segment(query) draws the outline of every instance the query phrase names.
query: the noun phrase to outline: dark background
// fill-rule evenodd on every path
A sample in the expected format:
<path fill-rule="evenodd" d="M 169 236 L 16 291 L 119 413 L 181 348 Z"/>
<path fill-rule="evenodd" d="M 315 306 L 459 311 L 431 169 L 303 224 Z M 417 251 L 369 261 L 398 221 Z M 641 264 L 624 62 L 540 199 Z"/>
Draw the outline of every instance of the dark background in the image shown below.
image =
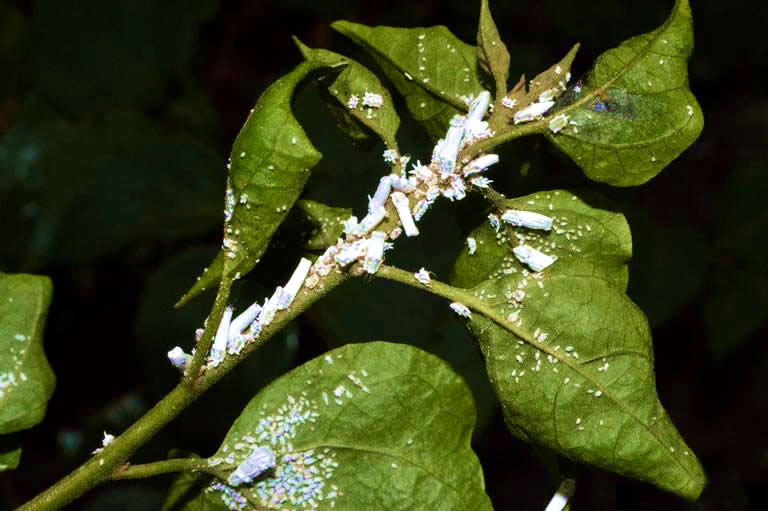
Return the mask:
<path fill-rule="evenodd" d="M 53 277 L 54 295 L 44 345 L 59 382 L 43 423 L 23 434 L 24 448 L 18 471 L 0 474 L 0 510 L 17 506 L 73 469 L 100 443 L 102 429 L 118 434 L 170 389 L 178 378 L 164 354 L 177 343 L 188 348 L 212 300 L 208 295 L 177 311 L 171 306 L 215 253 L 220 237 L 226 159 L 232 142 L 253 103 L 266 86 L 301 60 L 289 37 L 294 33 L 308 46 L 329 48 L 368 63 L 360 51 L 328 28 L 339 17 L 371 25 L 422 26 L 445 24 L 462 40 L 474 44 L 478 4 L 454 0 L 363 2 L 170 0 L 42 0 L 0 3 L 0 271 L 41 273 Z M 765 25 L 768 14 L 764 1 L 693 1 L 697 48 L 690 64 L 690 83 L 707 119 L 700 139 L 654 180 L 639 188 L 615 189 L 587 183 L 578 168 L 542 141 L 526 138 L 506 149 L 493 176 L 502 192 L 515 196 L 550 187 L 589 185 L 618 202 L 633 229 L 635 253 L 630 275 L 630 295 L 648 315 L 654 332 L 657 384 L 662 402 L 707 471 L 710 481 L 696 510 L 768 510 L 768 403 L 766 333 L 768 273 L 764 252 L 768 225 L 766 161 L 768 110 Z M 475 442 L 495 509 L 543 509 L 553 491 L 546 470 L 530 450 L 507 434 L 484 377 L 480 356 L 444 302 L 395 285 L 375 281 L 347 284 L 269 344 L 259 361 L 253 357 L 172 423 L 136 456 L 139 461 L 162 459 L 173 447 L 211 454 L 240 409 L 262 385 L 289 368 L 343 342 L 380 339 L 410 342 L 448 359 L 467 378 L 476 395 L 480 417 Z M 511 81 L 524 71 L 530 77 L 557 61 L 575 41 L 583 43 L 573 73 L 583 75 L 599 53 L 664 22 L 673 0 L 495 2 L 490 7 L 512 57 Z M 360 208 L 383 170 L 380 144 L 367 152 L 355 151 L 331 122 L 312 85 L 296 99 L 295 112 L 324 158 L 311 177 L 306 195 L 333 205 Z M 392 261 L 410 269 L 425 265 L 445 281 L 465 235 L 482 217 L 482 203 L 468 199 L 456 207 L 442 205 L 425 218 L 424 236 L 402 242 Z M 574 509 L 686 510 L 685 502 L 649 486 L 582 467 Z M 275 237 L 270 255 L 235 291 L 235 304 L 242 308 L 288 276 L 299 250 L 292 227 Z M 170 478 L 109 485 L 76 502 L 70 509 L 158 509 Z M 399 135 L 404 152 L 425 156 L 428 142 L 417 126 L 405 121 Z"/>

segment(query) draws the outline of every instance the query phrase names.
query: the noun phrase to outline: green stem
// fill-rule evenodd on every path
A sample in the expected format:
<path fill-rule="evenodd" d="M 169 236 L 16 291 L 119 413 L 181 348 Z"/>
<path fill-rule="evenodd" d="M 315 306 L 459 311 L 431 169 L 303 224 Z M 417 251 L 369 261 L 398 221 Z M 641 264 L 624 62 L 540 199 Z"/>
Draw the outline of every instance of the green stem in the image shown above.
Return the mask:
<path fill-rule="evenodd" d="M 529 122 L 524 124 L 514 125 L 508 127 L 492 137 L 480 140 L 464 148 L 458 155 L 457 160 L 462 162 L 471 160 L 479 154 L 488 152 L 495 147 L 517 138 L 530 135 L 545 133 L 547 129 L 548 120 L 544 120 Z"/>
<path fill-rule="evenodd" d="M 206 370 L 195 382 L 184 380 L 172 390 L 148 412 L 101 451 L 65 477 L 22 506 L 16 511 L 34 511 L 59 509 L 91 489 L 98 484 L 113 477 L 121 468 L 135 451 L 147 442 L 163 427 L 250 354 L 257 349 L 282 328 L 316 301 L 347 279 L 350 274 L 333 272 L 312 289 L 300 293 L 289 308 L 276 314 L 272 322 L 262 330 L 259 338 L 249 344 L 236 356 L 227 356 L 219 366 Z"/>
<path fill-rule="evenodd" d="M 218 288 L 217 295 L 212 309 L 206 322 L 204 331 L 196 347 L 196 350 L 184 374 L 184 380 L 188 382 L 192 382 L 196 379 L 209 352 L 219 325 L 227 306 L 232 283 L 225 266 L 225 272 Z"/>
<path fill-rule="evenodd" d="M 202 458 L 179 458 L 143 464 L 135 465 L 124 465 L 112 473 L 108 478 L 112 480 L 137 479 L 146 478 L 164 474 L 185 471 L 195 471 L 211 473 L 214 475 L 219 475 L 222 468 L 231 469 L 232 467 L 215 466 L 216 470 L 208 464 L 208 459 Z"/>
<path fill-rule="evenodd" d="M 494 308 L 475 296 L 468 290 L 454 287 L 444 283 L 434 280 L 425 285 L 416 280 L 413 273 L 392 266 L 382 265 L 375 276 L 402 283 L 463 304 L 485 316 L 519 337 L 531 341 L 532 335 L 500 315 Z"/>

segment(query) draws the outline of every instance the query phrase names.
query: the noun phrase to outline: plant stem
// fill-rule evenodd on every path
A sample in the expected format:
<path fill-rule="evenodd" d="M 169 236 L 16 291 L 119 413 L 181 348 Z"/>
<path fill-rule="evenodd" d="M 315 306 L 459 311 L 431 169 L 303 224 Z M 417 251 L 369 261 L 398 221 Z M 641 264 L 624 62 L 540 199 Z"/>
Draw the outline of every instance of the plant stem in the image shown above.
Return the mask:
<path fill-rule="evenodd" d="M 209 352 L 219 325 L 227 306 L 232 283 L 232 281 L 227 271 L 225 272 L 219 285 L 216 298 L 211 312 L 205 325 L 205 329 L 202 336 L 197 344 L 196 350 L 184 374 L 184 381 L 194 381 L 197 377 L 204 362 Z"/>
<path fill-rule="evenodd" d="M 546 133 L 548 120 L 542 120 L 516 125 L 510 126 L 499 133 L 489 138 L 479 140 L 464 148 L 457 157 L 457 161 L 470 161 L 479 154 L 488 152 L 495 147 L 514 139 L 525 136 L 537 134 Z"/>
<path fill-rule="evenodd" d="M 179 458 L 143 464 L 135 465 L 125 465 L 119 468 L 108 477 L 112 480 L 137 479 L 152 477 L 158 475 L 183 471 L 197 471 L 211 473 L 215 475 L 219 474 L 221 468 L 232 468 L 220 466 L 213 467 L 209 465 L 208 459 L 202 458 Z"/>
<path fill-rule="evenodd" d="M 405 284 L 463 304 L 487 317 L 515 335 L 532 343 L 532 335 L 500 315 L 495 309 L 478 298 L 469 290 L 458 288 L 432 279 L 429 284 L 425 285 L 416 280 L 413 273 L 389 265 L 382 265 L 375 275 L 379 277 Z"/>
<path fill-rule="evenodd" d="M 163 427 L 231 370 L 248 355 L 257 349 L 282 328 L 316 301 L 351 276 L 347 273 L 338 273 L 332 272 L 311 290 L 307 289 L 299 294 L 289 308 L 276 314 L 274 320 L 261 331 L 260 337 L 246 346 L 238 356 L 227 356 L 219 366 L 206 370 L 196 381 L 184 380 L 173 389 L 148 412 L 101 451 L 65 477 L 22 506 L 16 511 L 34 511 L 59 509 L 91 489 L 98 484 L 115 476 L 131 455 L 155 435 Z M 215 331 L 215 326 L 208 325 Z"/>

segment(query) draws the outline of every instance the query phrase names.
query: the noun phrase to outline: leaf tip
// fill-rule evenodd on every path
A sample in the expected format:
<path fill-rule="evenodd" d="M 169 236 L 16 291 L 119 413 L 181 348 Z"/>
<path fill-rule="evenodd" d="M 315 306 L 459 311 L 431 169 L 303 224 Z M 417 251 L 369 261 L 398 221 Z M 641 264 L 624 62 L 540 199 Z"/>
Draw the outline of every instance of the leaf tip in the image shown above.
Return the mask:
<path fill-rule="evenodd" d="M 311 51 L 309 47 L 302 43 L 296 35 L 292 34 L 291 37 L 295 45 L 305 59 L 308 59 Z"/>

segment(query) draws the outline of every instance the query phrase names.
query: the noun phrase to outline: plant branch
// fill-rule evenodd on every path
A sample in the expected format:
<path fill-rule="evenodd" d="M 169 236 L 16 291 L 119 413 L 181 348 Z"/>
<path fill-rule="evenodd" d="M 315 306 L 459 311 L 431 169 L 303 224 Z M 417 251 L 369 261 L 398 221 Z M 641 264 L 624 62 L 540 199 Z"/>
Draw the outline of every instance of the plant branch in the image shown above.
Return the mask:
<path fill-rule="evenodd" d="M 235 468 L 228 465 L 219 465 L 213 466 L 209 465 L 208 459 L 202 458 L 177 458 L 144 464 L 132 465 L 126 464 L 120 467 L 109 475 L 108 479 L 114 480 L 135 479 L 147 478 L 169 473 L 185 471 L 196 471 L 209 473 L 221 477 L 226 470 Z"/>
<path fill-rule="evenodd" d="M 451 286 L 432 279 L 429 284 L 422 284 L 415 278 L 413 273 L 389 265 L 382 265 L 375 275 L 390 280 L 399 282 L 463 304 L 490 319 L 520 338 L 532 340 L 532 335 L 500 315 L 493 307 L 485 303 L 468 290 Z"/>
<path fill-rule="evenodd" d="M 195 352 L 184 374 L 184 382 L 191 382 L 195 381 L 209 352 L 219 325 L 228 304 L 228 300 L 231 288 L 232 281 L 225 267 L 214 304 L 206 322 L 204 331 L 200 339 L 197 344 Z"/>
<path fill-rule="evenodd" d="M 226 357 L 218 367 L 209 369 L 204 372 L 196 385 L 190 385 L 184 380 L 173 389 L 148 412 L 98 453 L 68 475 L 19 508 L 18 511 L 34 511 L 59 509 L 91 489 L 98 484 L 113 477 L 121 468 L 132 454 L 149 440 L 163 427 L 237 365 L 241 361 L 316 301 L 350 277 L 349 273 L 340 273 L 332 272 L 314 288 L 302 290 L 289 308 L 277 313 L 272 323 L 262 330 L 260 337 L 244 347 L 239 355 Z M 228 294 L 228 288 L 223 293 Z"/>
<path fill-rule="evenodd" d="M 548 120 L 543 120 L 531 122 L 523 124 L 508 126 L 499 133 L 489 138 L 479 140 L 464 148 L 457 157 L 457 161 L 466 162 L 470 161 L 480 154 L 488 152 L 495 147 L 514 139 L 525 136 L 544 133 L 547 130 Z"/>

